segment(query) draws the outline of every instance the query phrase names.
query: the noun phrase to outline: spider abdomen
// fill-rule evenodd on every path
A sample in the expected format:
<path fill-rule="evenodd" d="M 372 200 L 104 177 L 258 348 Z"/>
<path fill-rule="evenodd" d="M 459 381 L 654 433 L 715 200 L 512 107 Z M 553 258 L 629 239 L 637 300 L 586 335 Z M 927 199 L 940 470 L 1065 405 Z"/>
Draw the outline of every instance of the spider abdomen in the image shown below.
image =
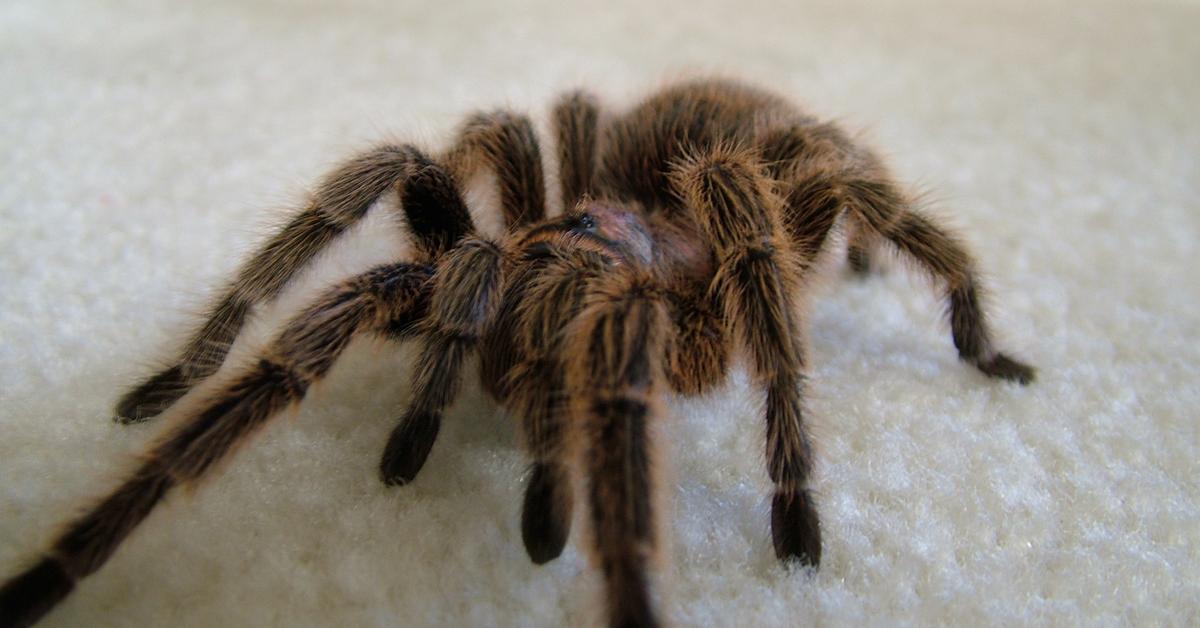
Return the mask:
<path fill-rule="evenodd" d="M 671 169 L 682 160 L 699 156 L 720 145 L 753 146 L 772 129 L 805 119 L 794 106 L 773 93 L 733 81 L 711 80 L 686 82 L 668 88 L 654 95 L 611 122 L 604 132 L 598 178 L 601 195 L 610 198 L 641 202 L 651 211 L 679 204 L 668 178 Z"/>

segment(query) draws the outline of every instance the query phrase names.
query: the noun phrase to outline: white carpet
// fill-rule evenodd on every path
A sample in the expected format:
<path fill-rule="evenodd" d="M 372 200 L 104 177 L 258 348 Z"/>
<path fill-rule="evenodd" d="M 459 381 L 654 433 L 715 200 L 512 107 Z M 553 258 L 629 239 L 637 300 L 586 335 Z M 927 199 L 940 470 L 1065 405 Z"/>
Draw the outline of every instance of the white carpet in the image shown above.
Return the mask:
<path fill-rule="evenodd" d="M 672 535 L 663 612 L 679 625 L 1194 624 L 1200 621 L 1199 259 L 1200 8 L 1190 3 L 792 3 L 527 3 L 515 9 L 444 2 L 124 2 L 7 0 L 0 10 L 0 577 L 35 557 L 80 503 L 109 489 L 164 423 L 122 428 L 108 419 L 115 398 L 165 357 L 209 293 L 330 165 L 379 139 L 414 139 L 434 146 L 473 108 L 507 104 L 540 112 L 556 91 L 584 84 L 618 104 L 683 71 L 714 70 L 763 82 L 867 133 L 905 179 L 922 185 L 971 242 L 988 276 L 997 329 L 1009 349 L 1040 367 L 1040 381 L 1027 389 L 988 381 L 957 361 L 932 291 L 896 264 L 865 282 L 847 281 L 840 267 L 813 297 L 811 419 L 819 439 L 818 480 L 825 534 L 825 562 L 818 574 L 785 573 L 772 556 L 758 399 L 741 374 L 711 398 L 670 403 Z M 577 531 L 562 558 L 540 569 L 526 560 L 517 527 L 525 461 L 510 422 L 491 408 L 472 377 L 415 485 L 388 490 L 375 478 L 378 455 L 409 393 L 409 350 L 360 342 L 294 419 L 278 422 L 201 490 L 175 495 L 44 623 L 48 626 L 590 625 L 597 615 L 598 578 L 588 569 Z M 404 246 L 383 215 L 375 215 L 257 323 L 255 338 L 324 283 L 400 254 Z"/>

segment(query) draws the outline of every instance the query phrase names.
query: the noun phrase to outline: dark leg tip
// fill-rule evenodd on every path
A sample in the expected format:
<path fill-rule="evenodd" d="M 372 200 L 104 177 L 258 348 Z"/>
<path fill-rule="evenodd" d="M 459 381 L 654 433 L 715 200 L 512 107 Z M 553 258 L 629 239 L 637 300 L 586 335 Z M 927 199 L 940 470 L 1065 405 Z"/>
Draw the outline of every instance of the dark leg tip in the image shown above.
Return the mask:
<path fill-rule="evenodd" d="M 623 615 L 611 618 L 610 625 L 613 628 L 656 628 L 661 625 L 653 614 L 648 608 L 641 611 L 633 611 Z"/>
<path fill-rule="evenodd" d="M 569 483 L 562 473 L 545 464 L 535 464 L 525 494 L 522 515 L 522 538 L 528 554 L 533 563 L 542 565 L 558 557 L 564 549 L 570 528 L 571 500 Z"/>
<path fill-rule="evenodd" d="M 4 584 L 0 589 L 0 626 L 11 628 L 30 626 L 47 613 L 71 592 L 74 586 L 73 580 L 65 572 L 59 563 L 50 559 L 44 559 L 35 566 Z"/>
<path fill-rule="evenodd" d="M 852 274 L 858 277 L 865 277 L 869 275 L 872 269 L 872 263 L 870 254 L 863 248 L 856 246 L 852 246 L 848 248 L 847 259 Z"/>
<path fill-rule="evenodd" d="M 385 449 L 380 465 L 381 479 L 387 486 L 400 486 L 410 483 L 422 468 L 430 452 L 440 428 L 440 414 L 425 412 L 408 414 L 393 432 Z"/>
<path fill-rule="evenodd" d="M 1016 382 L 1022 385 L 1027 385 L 1033 382 L 1036 376 L 1036 369 L 1011 358 L 1004 354 L 998 353 L 991 358 L 977 363 L 977 368 L 987 376 Z"/>
<path fill-rule="evenodd" d="M 157 374 L 122 397 L 115 407 L 114 421 L 124 424 L 138 423 L 156 416 L 172 405 L 188 391 L 190 385 L 179 367 L 174 367 Z"/>
<path fill-rule="evenodd" d="M 609 564 L 604 567 L 605 574 L 609 581 L 607 589 L 608 601 L 608 625 L 614 628 L 652 628 L 661 625 L 655 613 L 647 580 L 640 567 L 629 563 L 623 564 Z"/>
<path fill-rule="evenodd" d="M 777 492 L 772 503 L 772 536 L 776 555 L 783 562 L 815 567 L 819 565 L 821 557 L 821 535 L 818 515 L 808 490 L 800 490 L 793 492 Z"/>

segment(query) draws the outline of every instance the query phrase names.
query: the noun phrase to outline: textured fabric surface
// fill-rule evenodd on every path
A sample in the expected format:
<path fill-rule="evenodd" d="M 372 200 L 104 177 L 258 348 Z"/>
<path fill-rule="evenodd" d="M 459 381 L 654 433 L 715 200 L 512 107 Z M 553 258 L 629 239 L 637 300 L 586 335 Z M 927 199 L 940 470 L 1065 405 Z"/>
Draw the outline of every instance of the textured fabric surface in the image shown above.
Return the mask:
<path fill-rule="evenodd" d="M 617 107 L 674 75 L 714 71 L 764 83 L 859 131 L 962 232 L 980 257 L 1002 345 L 1041 368 L 1038 384 L 1026 388 L 989 381 L 957 361 L 933 290 L 893 258 L 879 275 L 855 282 L 835 259 L 806 307 L 812 355 L 809 413 L 819 447 L 816 482 L 825 533 L 825 560 L 819 573 L 785 572 L 772 556 L 759 395 L 737 370 L 726 387 L 702 399 L 670 400 L 659 434 L 671 459 L 664 498 L 671 538 L 661 576 L 662 610 L 679 625 L 1048 624 L 1193 624 L 1200 620 L 1200 436 L 1200 282 L 1194 277 L 1200 236 L 1199 7 L 1189 3 L 749 2 L 496 3 L 6 1 L 0 4 L 0 556 L 0 577 L 28 564 L 81 505 L 115 485 L 138 451 L 174 418 L 127 428 L 108 420 L 116 397 L 165 358 L 213 291 L 331 164 L 380 139 L 440 144 L 469 110 L 504 104 L 541 113 L 555 92 L 583 84 Z M 376 479 L 377 457 L 409 393 L 411 349 L 359 341 L 295 416 L 277 422 L 198 490 L 172 494 L 106 565 L 46 620 L 46 626 L 591 625 L 598 615 L 599 578 L 589 569 L 578 526 L 563 557 L 542 568 L 529 564 L 517 524 L 526 464 L 511 420 L 492 408 L 472 375 L 421 475 L 413 485 L 389 490 Z M 255 320 L 240 357 L 328 281 L 405 254 L 404 235 L 379 210 Z"/>

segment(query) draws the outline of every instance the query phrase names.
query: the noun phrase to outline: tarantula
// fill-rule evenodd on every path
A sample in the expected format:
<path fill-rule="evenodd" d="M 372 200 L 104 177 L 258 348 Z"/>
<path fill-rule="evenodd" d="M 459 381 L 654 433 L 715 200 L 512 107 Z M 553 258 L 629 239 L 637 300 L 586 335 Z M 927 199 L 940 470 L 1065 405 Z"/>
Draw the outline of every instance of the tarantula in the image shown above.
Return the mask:
<path fill-rule="evenodd" d="M 2 625 L 30 625 L 68 595 L 76 581 L 95 572 L 171 489 L 198 481 L 274 416 L 302 400 L 357 333 L 421 342 L 411 402 L 384 449 L 379 472 L 389 486 L 412 482 L 432 449 L 445 409 L 460 388 L 464 362 L 477 351 L 482 382 L 489 394 L 518 418 L 532 462 L 520 526 L 527 554 L 538 565 L 556 558 L 565 546 L 576 498 L 587 513 L 592 559 L 603 575 L 608 623 L 616 627 L 659 624 L 647 573 L 660 537 L 655 505 L 655 448 L 650 438 L 665 393 L 697 395 L 723 382 L 736 351 L 744 353 L 754 381 L 765 392 L 765 467 L 774 485 L 770 530 L 778 559 L 816 566 L 821 559 L 821 528 L 808 482 L 814 459 L 802 404 L 807 360 L 798 308 L 806 281 L 837 228 L 845 229 L 851 267 L 866 270 L 879 243 L 888 243 L 942 285 L 957 354 L 988 376 L 1028 384 L 1035 370 L 996 350 L 989 333 L 973 259 L 960 241 L 919 210 L 877 157 L 832 123 L 817 120 L 775 94 L 731 81 L 703 80 L 670 85 L 623 112 L 607 114 L 591 94 L 577 90 L 558 99 L 551 116 L 564 212 L 550 217 L 539 137 L 527 116 L 506 111 L 474 114 L 463 124 L 450 148 L 434 159 L 412 145 L 382 145 L 347 161 L 326 177 L 307 206 L 246 262 L 172 365 L 127 393 L 116 406 L 117 421 L 137 422 L 159 414 L 216 371 L 253 308 L 276 296 L 307 263 L 389 191 L 398 192 L 403 218 L 417 251 L 415 258 L 378 267 L 331 288 L 287 324 L 257 356 L 150 448 L 131 477 L 62 532 L 41 560 L 0 588 Z M 496 240 L 478 232 L 462 196 L 462 184 L 487 171 L 496 177 L 506 233 Z"/>

